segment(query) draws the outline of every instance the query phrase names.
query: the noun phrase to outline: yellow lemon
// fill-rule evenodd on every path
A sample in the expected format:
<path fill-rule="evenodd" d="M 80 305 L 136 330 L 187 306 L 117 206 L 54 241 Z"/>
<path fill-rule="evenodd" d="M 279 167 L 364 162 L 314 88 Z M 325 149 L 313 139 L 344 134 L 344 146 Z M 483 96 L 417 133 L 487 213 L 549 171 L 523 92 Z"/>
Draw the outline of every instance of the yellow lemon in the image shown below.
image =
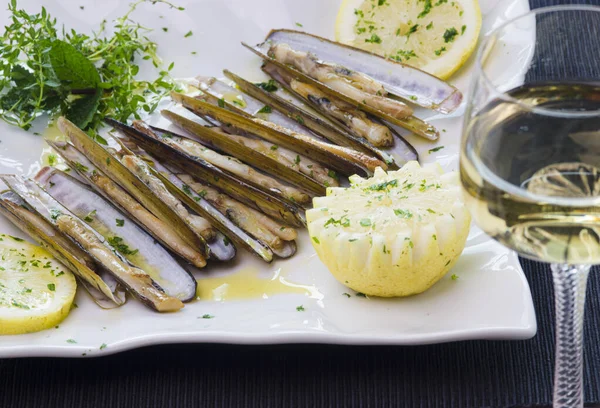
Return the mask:
<path fill-rule="evenodd" d="M 397 171 L 386 172 L 378 168 L 372 178 L 366 179 L 356 176 L 350 177 L 351 185 L 347 188 L 329 188 L 326 197 L 318 197 L 313 200 L 314 208 L 307 211 L 308 230 L 314 247 L 319 257 L 338 281 L 354 290 L 368 295 L 388 297 L 413 295 L 427 290 L 449 271 L 463 250 L 470 227 L 470 215 L 463 203 L 457 172 L 444 173 L 439 165 L 421 166 L 414 160 Z"/>
<path fill-rule="evenodd" d="M 335 29 L 336 40 L 413 66 L 444 79 L 449 77 L 464 64 L 476 47 L 481 27 L 481 13 L 477 0 L 344 0 L 338 13 Z"/>
<path fill-rule="evenodd" d="M 66 269 L 43 248 L 33 245 L 19 238 L 1 234 L 0 239 L 0 335 L 29 333 L 54 327 L 58 324 L 68 315 L 76 293 L 76 281 L 71 272 Z"/>

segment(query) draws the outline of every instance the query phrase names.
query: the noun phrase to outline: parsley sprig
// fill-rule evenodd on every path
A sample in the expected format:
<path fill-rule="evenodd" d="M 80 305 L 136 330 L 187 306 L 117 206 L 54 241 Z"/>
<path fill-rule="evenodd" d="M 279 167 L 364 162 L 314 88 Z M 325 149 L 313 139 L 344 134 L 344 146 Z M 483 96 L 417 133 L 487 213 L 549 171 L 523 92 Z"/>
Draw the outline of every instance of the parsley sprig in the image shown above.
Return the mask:
<path fill-rule="evenodd" d="M 105 116 L 112 116 L 122 121 L 132 116 L 139 118 L 139 111 L 153 112 L 161 99 L 177 87 L 170 74 L 173 62 L 165 70 L 157 53 L 157 44 L 146 37 L 152 30 L 132 20 L 131 15 L 141 3 L 162 3 L 172 8 L 184 9 L 164 0 L 136 0 L 122 17 L 116 19 L 108 30 L 106 19 L 102 22 L 98 31 L 88 35 L 71 30 L 57 28 L 57 20 L 50 15 L 43 6 L 38 14 L 29 14 L 26 10 L 18 8 L 16 0 L 11 0 L 9 7 L 11 20 L 0 40 L 0 118 L 10 124 L 29 129 L 35 119 L 44 114 L 51 116 L 63 114 L 76 124 L 93 132 L 100 126 Z M 141 80 L 136 78 L 140 68 L 140 60 L 150 60 L 159 73 L 154 81 Z"/>

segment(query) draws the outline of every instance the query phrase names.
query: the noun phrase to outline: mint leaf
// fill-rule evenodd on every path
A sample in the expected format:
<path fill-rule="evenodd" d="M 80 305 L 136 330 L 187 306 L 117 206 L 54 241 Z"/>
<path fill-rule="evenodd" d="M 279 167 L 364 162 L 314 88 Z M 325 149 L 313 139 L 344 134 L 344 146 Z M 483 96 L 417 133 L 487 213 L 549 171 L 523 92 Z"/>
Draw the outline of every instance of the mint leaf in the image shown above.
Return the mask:
<path fill-rule="evenodd" d="M 91 121 L 98 107 L 102 91 L 99 89 L 92 94 L 81 97 L 71 102 L 66 112 L 65 116 L 79 128 L 85 128 Z"/>
<path fill-rule="evenodd" d="M 48 58 L 57 79 L 64 85 L 74 89 L 80 89 L 97 88 L 101 81 L 100 76 L 95 66 L 82 54 L 73 46 L 61 40 L 54 40 L 51 44 L 51 48 L 48 54 Z"/>

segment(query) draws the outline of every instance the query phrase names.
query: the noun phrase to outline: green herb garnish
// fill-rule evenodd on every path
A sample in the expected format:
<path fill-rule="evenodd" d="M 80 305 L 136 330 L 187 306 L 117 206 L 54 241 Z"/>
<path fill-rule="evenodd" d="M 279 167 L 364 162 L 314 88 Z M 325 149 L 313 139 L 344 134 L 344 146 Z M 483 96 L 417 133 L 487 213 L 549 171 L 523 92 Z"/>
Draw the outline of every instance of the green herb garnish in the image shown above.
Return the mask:
<path fill-rule="evenodd" d="M 453 27 L 451 27 L 444 32 L 443 36 L 445 43 L 448 43 L 454 41 L 454 38 L 458 35 L 458 31 Z"/>
<path fill-rule="evenodd" d="M 272 113 L 272 108 L 270 106 L 266 105 L 265 104 L 257 113 L 257 114 L 261 114 L 262 113 L 267 114 Z"/>
<path fill-rule="evenodd" d="M 430 154 L 434 152 L 436 152 L 444 148 L 444 146 L 439 146 L 428 150 L 428 154 L 429 152 Z"/>
<path fill-rule="evenodd" d="M 278 90 L 278 88 L 275 81 L 271 79 L 267 82 L 256 83 L 255 85 L 259 87 L 268 92 L 274 92 Z"/>
<path fill-rule="evenodd" d="M 125 222 L 123 219 L 117 219 L 115 220 L 116 222 L 116 226 L 121 227 L 123 227 Z"/>
<path fill-rule="evenodd" d="M 0 42 L 0 58 L 3 62 L 0 71 L 0 118 L 10 124 L 29 130 L 33 121 L 43 113 L 51 116 L 64 115 L 79 127 L 91 130 L 97 129 L 105 117 L 110 116 L 124 122 L 132 115 L 139 119 L 138 109 L 150 112 L 155 110 L 160 100 L 176 87 L 169 73 L 174 64 L 165 69 L 160 68 L 162 62 L 157 53 L 157 44 L 148 39 L 149 29 L 132 20 L 132 14 L 140 3 L 162 3 L 174 8 L 172 4 L 164 0 L 138 0 L 132 3 L 128 11 L 108 28 L 105 20 L 92 35 L 81 34 L 75 31 L 57 27 L 57 20 L 50 15 L 43 6 L 37 15 L 18 8 L 16 0 L 11 0 L 8 7 L 11 16 L 10 25 L 6 26 Z M 137 80 L 139 58 L 151 61 L 158 71 L 158 77 L 153 81 Z"/>
<path fill-rule="evenodd" d="M 123 255 L 134 255 L 138 253 L 140 251 L 137 249 L 133 250 L 129 248 L 129 246 L 123 243 L 123 238 L 116 236 L 114 236 L 109 238 L 108 237 L 107 241 L 109 244 L 111 246 L 116 250 Z"/>

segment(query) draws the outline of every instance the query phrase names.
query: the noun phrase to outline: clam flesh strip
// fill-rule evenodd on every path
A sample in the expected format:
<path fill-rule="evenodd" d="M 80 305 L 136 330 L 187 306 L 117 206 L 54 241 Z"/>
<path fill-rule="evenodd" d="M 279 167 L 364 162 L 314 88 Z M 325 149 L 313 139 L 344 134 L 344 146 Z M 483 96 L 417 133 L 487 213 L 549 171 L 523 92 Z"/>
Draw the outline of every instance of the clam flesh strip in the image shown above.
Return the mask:
<path fill-rule="evenodd" d="M 312 196 L 325 194 L 325 187 L 338 185 L 336 174 L 318 163 L 294 152 L 257 138 L 228 133 L 217 127 L 206 127 L 170 111 L 162 110 L 162 115 L 186 131 L 203 144 L 213 146 L 261 170 L 302 189 L 310 192 Z M 292 191 L 287 192 L 286 197 L 299 204 L 309 204 L 311 197 L 296 188 L 288 187 Z M 164 135 L 172 141 L 179 136 L 158 129 L 153 130 Z M 251 181 L 239 173 L 229 170 L 234 174 Z M 215 165 L 221 167 L 217 162 L 205 159 Z M 223 162 L 227 165 L 228 161 Z"/>
<path fill-rule="evenodd" d="M 38 214 L 17 195 L 9 190 L 0 194 L 0 212 L 25 233 L 29 235 L 74 273 L 78 281 L 93 299 L 96 304 L 105 309 L 111 309 L 123 305 L 126 301 L 126 293 L 123 287 L 110 275 L 96 264 L 94 260 L 77 245 L 55 227 Z"/>
<path fill-rule="evenodd" d="M 277 256 L 284 258 L 292 256 L 296 250 L 296 246 L 294 241 L 297 237 L 297 233 L 295 229 L 286 226 L 253 209 L 252 209 L 220 192 L 206 184 L 203 184 L 195 180 L 189 175 L 180 173 L 176 175 L 195 192 L 203 197 L 220 210 L 237 225 L 255 238 L 267 245 Z"/>
<path fill-rule="evenodd" d="M 196 291 L 196 280 L 170 254 L 165 248 L 152 237 L 146 233 L 124 214 L 120 212 L 103 198 L 88 187 L 67 174 L 58 170 L 45 167 L 37 174 L 35 179 L 49 194 L 66 208 L 98 232 L 131 263 L 141 268 L 169 295 L 184 301 L 188 301 L 194 298 Z"/>
<path fill-rule="evenodd" d="M 206 261 L 203 255 L 176 232 L 173 226 L 155 216 L 118 185 L 98 169 L 85 156 L 69 143 L 48 141 L 55 151 L 73 168 L 102 196 L 135 221 L 151 235 L 173 252 L 193 265 L 199 268 L 206 266 Z"/>
<path fill-rule="evenodd" d="M 319 108 L 322 113 L 332 117 L 340 121 L 359 136 L 363 137 L 377 147 L 388 147 L 393 145 L 393 137 L 391 131 L 386 126 L 372 121 L 368 118 L 367 114 L 337 98 L 329 96 L 322 92 L 317 88 L 294 79 L 290 82 L 290 87 L 301 96 L 310 101 Z"/>
<path fill-rule="evenodd" d="M 3 175 L 2 180 L 30 206 L 34 208 L 42 216 L 75 242 L 99 264 L 112 274 L 118 280 L 138 299 L 153 309 L 160 312 L 173 312 L 181 309 L 184 305 L 179 299 L 166 295 L 160 286 L 143 270 L 131 264 L 122 256 L 118 250 L 110 246 L 99 233 L 81 221 L 72 213 L 54 199 L 33 181 L 23 179 L 18 176 L 10 175 Z"/>
<path fill-rule="evenodd" d="M 368 77 L 355 71 L 351 71 L 339 66 L 321 62 L 314 54 L 300 51 L 293 50 L 289 45 L 280 43 L 272 45 L 267 54 L 282 64 L 290 65 L 301 72 L 358 102 L 372 107 L 398 119 L 403 119 L 412 115 L 413 110 L 402 102 L 386 97 L 387 93 L 382 85 Z"/>

